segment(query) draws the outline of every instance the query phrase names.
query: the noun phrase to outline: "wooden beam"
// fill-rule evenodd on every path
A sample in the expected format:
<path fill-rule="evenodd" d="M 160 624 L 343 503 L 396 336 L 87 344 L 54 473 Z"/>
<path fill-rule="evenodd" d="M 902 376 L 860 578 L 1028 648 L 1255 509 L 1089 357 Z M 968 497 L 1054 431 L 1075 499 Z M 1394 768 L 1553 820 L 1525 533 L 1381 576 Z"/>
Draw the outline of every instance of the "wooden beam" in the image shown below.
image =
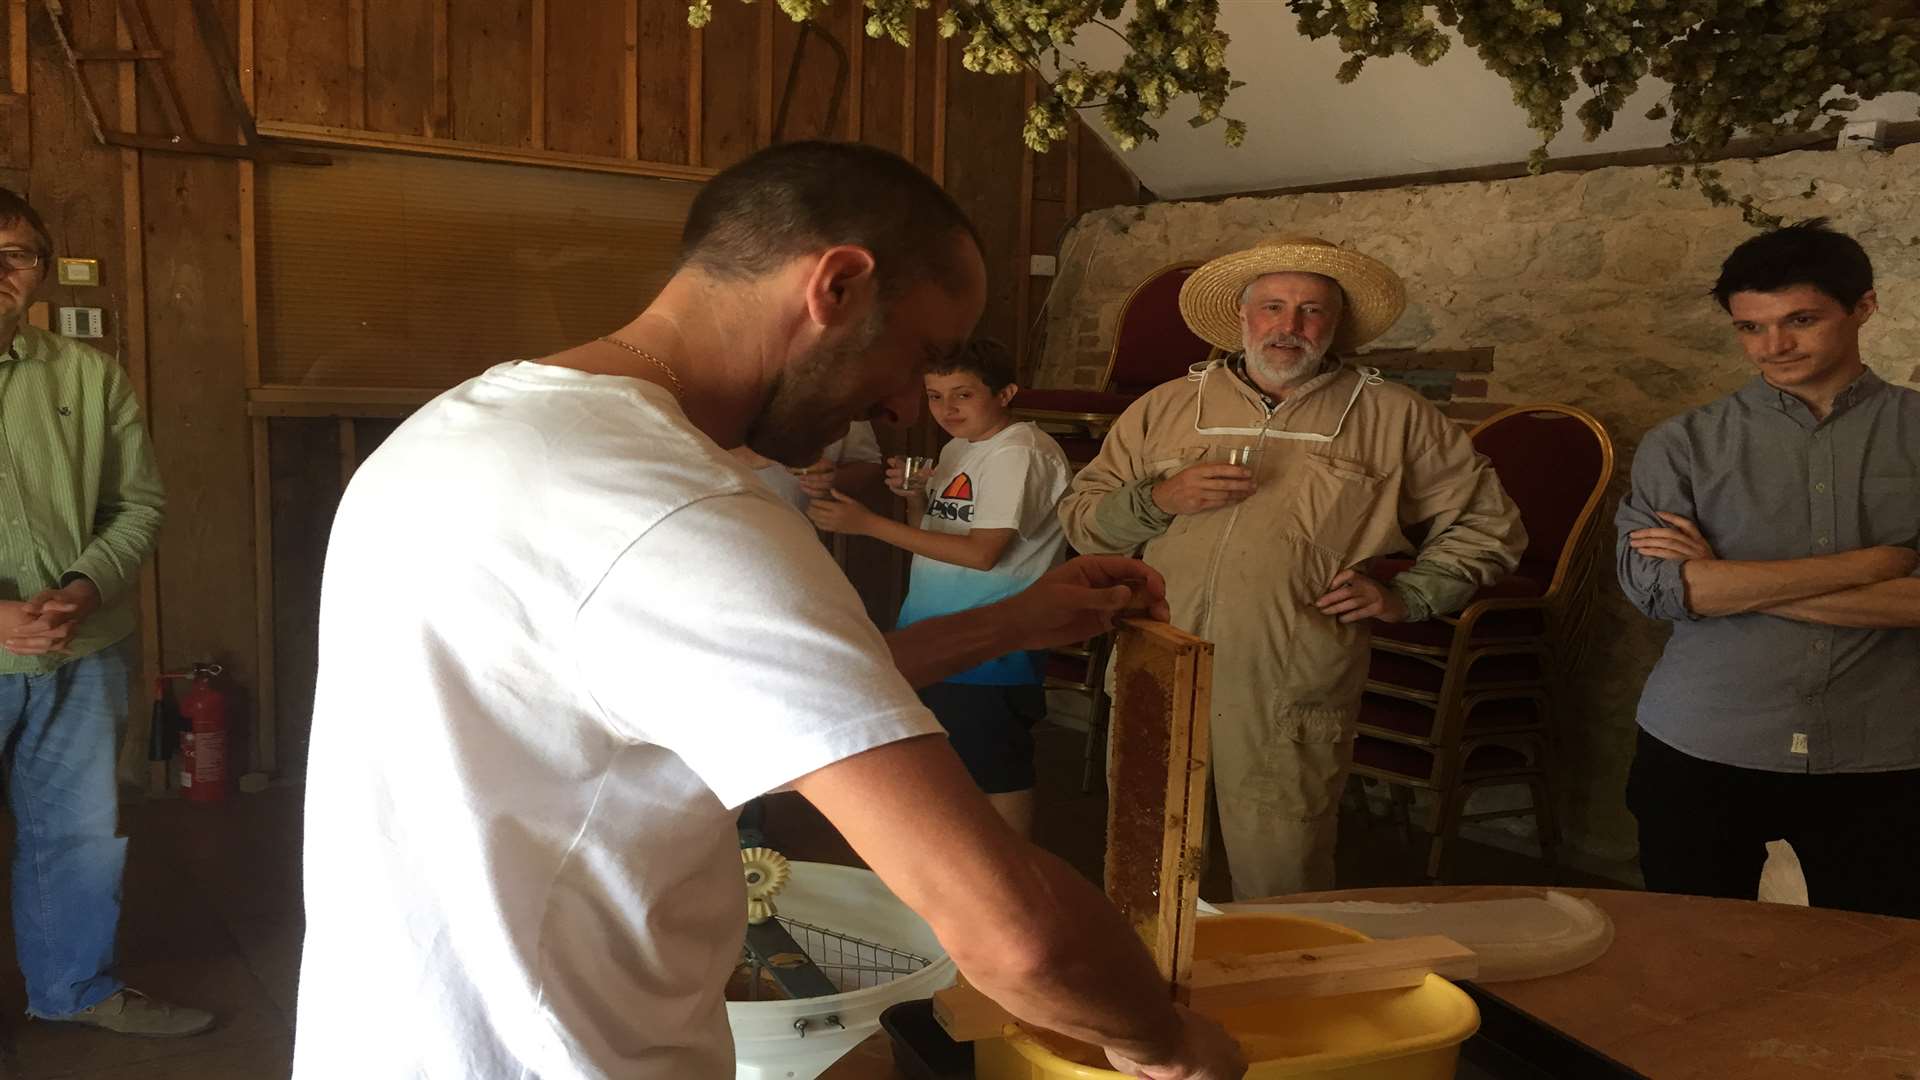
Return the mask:
<path fill-rule="evenodd" d="M 862 140 L 863 115 L 864 55 L 866 38 L 862 5 L 855 3 L 850 5 L 849 19 L 850 33 L 847 45 L 849 74 L 847 95 L 845 105 L 846 111 L 845 138 L 851 141 Z"/>
<path fill-rule="evenodd" d="M 946 157 L 946 125 L 948 109 L 949 57 L 948 38 L 936 36 L 934 61 L 932 166 L 930 173 L 936 183 L 944 184 Z M 934 10 L 936 21 L 948 11 L 948 0 L 935 0 Z"/>
<path fill-rule="evenodd" d="M 158 93 L 158 103 L 172 133 L 183 138 L 190 138 L 190 130 L 169 70 L 166 66 L 155 65 L 147 70 Z M 144 50 L 158 48 L 146 10 L 140 0 L 120 0 L 119 11 L 126 20 L 134 47 Z M 251 0 L 241 0 L 242 34 L 251 30 Z M 58 35 L 64 38 L 65 33 L 58 20 L 52 20 Z M 81 95 L 91 102 L 82 84 Z M 196 5 L 196 19 L 202 14 Z"/>
<path fill-rule="evenodd" d="M 433 86 L 431 114 L 428 119 L 428 134 L 433 137 L 451 138 L 454 133 L 451 112 L 451 38 L 450 29 L 451 15 L 449 6 L 454 0 L 432 0 L 432 37 L 431 50 Z"/>
<path fill-rule="evenodd" d="M 342 416 L 338 420 L 339 468 L 339 480 L 341 492 L 345 491 L 358 465 L 357 424 L 355 417 Z"/>
<path fill-rule="evenodd" d="M 625 32 L 622 93 L 623 100 L 622 155 L 629 159 L 638 159 L 640 118 L 639 81 L 640 0 L 625 0 Z"/>
<path fill-rule="evenodd" d="M 127 48 L 119 48 L 110 50 L 74 50 L 74 59 L 83 62 L 120 62 L 165 60 L 167 54 L 162 50 L 146 50 Z"/>
<path fill-rule="evenodd" d="M 275 768 L 277 752 L 276 737 L 277 733 L 273 601 L 271 455 L 269 423 L 264 417 L 251 420 L 254 529 L 254 564 L 257 703 L 251 761 L 252 771 L 271 773 Z"/>
<path fill-rule="evenodd" d="M 262 144 L 212 143 L 172 136 L 111 131 L 102 131 L 100 141 L 105 145 L 155 152 L 322 166 L 331 164 L 332 160 L 325 155 Z"/>
<path fill-rule="evenodd" d="M 1077 115 L 1070 115 L 1068 122 L 1069 130 L 1065 149 L 1066 157 L 1064 187 L 1064 221 L 1071 222 L 1078 216 L 1079 198 L 1079 144 L 1085 129 Z M 1061 269 L 1056 266 L 1056 275 Z"/>
<path fill-rule="evenodd" d="M 365 0 L 347 0 L 348 58 L 351 126 L 363 129 L 368 127 L 366 58 L 367 54 L 367 28 Z"/>
<path fill-rule="evenodd" d="M 403 419 L 439 392 L 428 389 L 293 387 L 270 386 L 249 389 L 247 411 L 249 416 L 256 417 Z"/>
<path fill-rule="evenodd" d="M 241 308 L 244 385 L 250 388 L 260 384 L 260 353 L 258 307 L 256 234 L 255 162 L 244 160 L 238 163 L 238 236 L 241 282 L 240 300 Z"/>
<path fill-rule="evenodd" d="M 257 69 L 256 13 L 254 0 L 238 0 L 238 35 L 236 45 L 236 57 L 237 73 L 244 100 L 250 112 L 255 109 L 257 100 Z M 128 129 L 137 130 L 137 123 Z"/>
<path fill-rule="evenodd" d="M 277 732 L 273 609 L 272 510 L 270 443 L 266 420 L 252 420 L 249 434 L 252 454 L 256 699 L 251 755 L 251 771 L 272 772 L 275 760 Z M 255 235 L 254 162 L 242 161 L 239 166 L 238 203 L 243 367 L 245 386 L 252 387 L 259 383 L 259 356 Z M 236 65 L 237 85 L 249 141 L 258 136 L 251 119 L 257 95 L 255 0 L 240 0 Z M 364 126 L 364 61 L 359 82 L 361 108 L 356 114 Z"/>
<path fill-rule="evenodd" d="M 1181 201 L 1213 202 L 1239 198 L 1263 198 L 1315 193 L 1359 192 L 1469 182 L 1481 182 L 1523 178 L 1532 175 L 1527 162 L 1519 161 L 1416 173 L 1321 182 L 1282 188 L 1256 189 L 1189 197 Z M 1638 167 L 1662 165 L 1691 165 L 1695 163 L 1679 146 L 1666 146 L 1548 158 L 1543 173 L 1593 170 L 1608 167 Z M 1705 164 L 1727 160 L 1769 157 L 1804 150 L 1835 150 L 1837 138 L 1831 134 L 1811 132 L 1771 136 L 1753 136 L 1734 139 L 1698 163 Z M 1884 144 L 1887 149 L 1920 142 L 1920 121 L 1899 121 L 1886 124 Z"/>
<path fill-rule="evenodd" d="M 461 159 L 533 165 L 688 181 L 703 181 L 718 173 L 718 169 L 657 162 L 631 161 L 626 159 L 543 150 L 529 150 L 497 145 L 393 134 L 364 132 L 314 125 L 269 122 L 261 126 L 261 133 L 268 137 L 306 144 L 357 148 Z"/>
<path fill-rule="evenodd" d="M 548 24 L 547 0 L 531 0 L 531 44 L 529 57 L 530 85 L 530 109 L 529 118 L 531 146 L 538 151 L 546 149 L 547 76 Z"/>
<path fill-rule="evenodd" d="M 917 93 L 918 51 L 927 47 L 927 42 L 916 36 L 912 38 L 912 45 L 905 51 L 903 85 L 902 134 L 901 138 L 902 156 L 913 162 L 918 162 L 917 131 Z M 911 15 L 917 19 L 917 11 Z"/>
<path fill-rule="evenodd" d="M 141 155 L 135 150 L 121 149 L 120 154 L 122 209 L 122 258 L 124 266 L 126 295 L 121 323 L 125 341 L 124 360 L 139 403 L 144 410 L 149 405 L 146 305 L 142 198 Z M 124 64 L 116 72 L 119 124 L 123 127 L 136 127 L 138 120 L 137 74 L 132 64 Z M 123 46 L 132 41 L 124 16 L 116 13 L 116 41 Z"/>
<path fill-rule="evenodd" d="M 689 27 L 688 83 L 689 89 L 688 112 L 688 164 L 697 167 L 702 163 L 704 131 L 704 28 Z"/>
<path fill-rule="evenodd" d="M 1033 205 L 1035 182 L 1035 154 L 1025 143 L 1023 138 L 1019 183 L 1017 232 L 1015 246 L 1015 265 L 1010 268 L 1015 284 L 1015 333 L 1012 345 L 1018 370 L 1032 370 L 1027 355 L 1029 324 L 1033 244 Z M 1021 118 L 1023 122 L 1037 100 L 1037 74 L 1030 69 L 1023 77 Z"/>
<path fill-rule="evenodd" d="M 370 404 L 307 402 L 250 402 L 246 408 L 247 416 L 257 418 L 338 419 L 343 418 L 401 420 L 411 415 L 419 406 L 411 404 Z"/>
<path fill-rule="evenodd" d="M 322 387 L 267 385 L 248 389 L 248 401 L 256 403 L 316 403 L 377 405 L 396 404 L 416 407 L 429 401 L 442 391 L 424 388 L 359 387 Z"/>
<path fill-rule="evenodd" d="M 773 128 L 774 102 L 774 3 L 761 4 L 760 31 L 758 46 L 758 60 L 759 82 L 757 87 L 759 99 L 758 126 L 758 144 L 763 148 L 771 142 Z"/>
<path fill-rule="evenodd" d="M 124 364 L 150 429 L 150 375 L 147 341 L 147 304 L 145 275 L 141 153 L 121 148 L 122 250 L 126 289 L 121 327 L 124 338 Z M 142 687 L 150 687 L 163 669 L 157 552 L 141 568 L 138 584 L 139 628 L 142 663 Z M 138 73 L 131 62 L 121 65 L 116 72 L 119 125 L 124 128 L 138 127 Z M 115 44 L 122 50 L 131 51 L 132 36 L 123 13 L 116 11 Z"/>
<path fill-rule="evenodd" d="M 27 0 L 9 0 L 9 91 L 23 96 L 29 93 L 30 67 Z"/>

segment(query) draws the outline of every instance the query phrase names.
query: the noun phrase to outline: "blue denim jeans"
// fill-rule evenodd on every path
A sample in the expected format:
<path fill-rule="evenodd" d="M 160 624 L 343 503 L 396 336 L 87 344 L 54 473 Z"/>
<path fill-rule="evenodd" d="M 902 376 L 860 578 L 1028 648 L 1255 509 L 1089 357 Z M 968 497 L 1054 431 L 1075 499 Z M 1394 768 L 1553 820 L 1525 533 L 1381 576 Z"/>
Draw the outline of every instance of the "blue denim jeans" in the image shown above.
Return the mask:
<path fill-rule="evenodd" d="M 12 902 L 17 955 L 26 984 L 29 1014 L 50 1019 L 70 1015 L 104 1000 L 123 986 L 112 974 L 127 840 L 117 835 L 116 749 L 127 706 L 128 668 L 123 648 L 117 646 L 72 661 L 45 675 L 0 675 L 0 742 L 13 752 L 6 790 L 17 825 L 12 877 Z"/>

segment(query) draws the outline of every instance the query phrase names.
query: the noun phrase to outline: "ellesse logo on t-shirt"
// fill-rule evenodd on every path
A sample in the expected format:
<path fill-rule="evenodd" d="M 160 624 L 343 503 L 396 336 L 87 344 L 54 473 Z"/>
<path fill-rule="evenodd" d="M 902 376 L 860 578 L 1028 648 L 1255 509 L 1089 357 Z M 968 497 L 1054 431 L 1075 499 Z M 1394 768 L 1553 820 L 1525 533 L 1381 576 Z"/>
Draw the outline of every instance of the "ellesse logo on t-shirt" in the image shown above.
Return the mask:
<path fill-rule="evenodd" d="M 954 477 L 930 503 L 926 512 L 931 516 L 949 521 L 971 522 L 974 512 L 972 483 L 968 474 L 962 472 Z"/>

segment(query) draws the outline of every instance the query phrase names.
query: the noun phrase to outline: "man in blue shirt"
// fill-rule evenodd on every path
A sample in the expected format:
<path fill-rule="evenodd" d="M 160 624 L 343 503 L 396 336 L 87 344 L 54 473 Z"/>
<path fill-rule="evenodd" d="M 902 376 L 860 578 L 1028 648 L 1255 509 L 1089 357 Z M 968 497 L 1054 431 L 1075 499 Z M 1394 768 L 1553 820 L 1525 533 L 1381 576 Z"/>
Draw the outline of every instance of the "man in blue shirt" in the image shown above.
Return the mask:
<path fill-rule="evenodd" d="M 1674 622 L 1674 633 L 1645 687 L 1637 716 L 1641 731 L 1626 800 L 1638 819 L 1642 869 L 1650 890 L 1754 899 L 1769 840 L 1792 842 L 1816 905 L 1920 918 L 1920 871 L 1911 853 L 1920 818 L 1920 594 L 1920 393 L 1887 384 L 1862 363 L 1858 332 L 1877 310 L 1870 260 L 1857 242 L 1816 220 L 1754 237 L 1732 252 L 1713 291 L 1758 375 L 1735 393 L 1668 421 L 1648 433 L 1633 461 L 1632 489 L 1617 512 L 1619 578 L 1627 597 L 1647 615 Z"/>

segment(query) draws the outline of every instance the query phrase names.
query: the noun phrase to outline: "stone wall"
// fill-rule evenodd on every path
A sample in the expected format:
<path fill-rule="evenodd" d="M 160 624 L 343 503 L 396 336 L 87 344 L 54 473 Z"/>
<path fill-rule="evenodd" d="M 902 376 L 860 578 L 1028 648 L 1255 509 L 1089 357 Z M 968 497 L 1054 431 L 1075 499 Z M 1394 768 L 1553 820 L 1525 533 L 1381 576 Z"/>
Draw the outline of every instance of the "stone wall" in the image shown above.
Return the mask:
<path fill-rule="evenodd" d="M 1749 374 L 1722 313 L 1706 293 L 1726 253 L 1754 232 L 1733 209 L 1711 207 L 1694 189 L 1664 189 L 1654 168 L 1610 168 L 1495 182 L 1121 207 L 1085 216 L 1064 239 L 1036 386 L 1093 386 L 1104 370 L 1119 306 L 1133 284 L 1166 263 L 1210 257 L 1281 235 L 1316 235 L 1379 257 L 1406 277 L 1411 300 L 1406 315 L 1374 348 L 1441 350 L 1494 349 L 1491 369 L 1442 380 L 1449 410 L 1467 420 L 1490 406 L 1462 400 L 1570 402 L 1597 415 L 1614 435 L 1619 462 L 1613 495 L 1622 490 L 1635 445 L 1652 424 L 1735 389 Z M 1861 241 L 1875 261 L 1881 311 L 1865 330 L 1866 359 L 1884 378 L 1920 387 L 1912 343 L 1920 319 L 1920 144 L 1891 152 L 1804 152 L 1722 166 L 1729 187 L 1761 196 L 1767 209 L 1793 219 L 1824 214 Z M 1621 802 L 1637 695 L 1666 635 L 1627 605 L 1607 575 L 1571 699 L 1563 709 L 1563 816 L 1571 845 L 1600 859 L 1625 859 L 1634 853 L 1633 822 Z"/>

